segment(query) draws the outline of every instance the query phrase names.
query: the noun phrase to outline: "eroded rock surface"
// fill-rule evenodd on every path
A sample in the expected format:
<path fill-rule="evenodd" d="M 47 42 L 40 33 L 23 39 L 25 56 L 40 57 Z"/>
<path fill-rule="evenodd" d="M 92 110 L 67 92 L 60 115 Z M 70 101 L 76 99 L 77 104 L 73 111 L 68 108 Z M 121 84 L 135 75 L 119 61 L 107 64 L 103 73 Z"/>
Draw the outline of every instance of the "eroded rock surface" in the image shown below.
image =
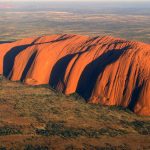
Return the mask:
<path fill-rule="evenodd" d="M 130 108 L 133 111 L 138 114 L 150 116 L 150 45 L 138 42 L 124 40 L 107 36 L 92 37 L 79 35 L 66 35 L 57 35 L 29 38 L 10 43 L 0 44 L 0 74 L 2 74 L 13 81 L 21 81 L 27 84 L 33 85 L 48 84 L 54 88 L 67 94 L 77 92 L 89 102 L 96 103 L 100 103 L 106 105 L 117 105 Z"/>

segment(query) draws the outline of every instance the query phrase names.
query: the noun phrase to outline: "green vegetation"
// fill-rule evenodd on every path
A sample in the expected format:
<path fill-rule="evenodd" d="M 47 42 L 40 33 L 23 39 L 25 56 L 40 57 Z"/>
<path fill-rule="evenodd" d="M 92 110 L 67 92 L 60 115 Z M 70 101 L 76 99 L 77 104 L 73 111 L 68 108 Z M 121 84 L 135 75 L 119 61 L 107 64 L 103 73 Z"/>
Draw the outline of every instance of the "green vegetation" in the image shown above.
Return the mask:
<path fill-rule="evenodd" d="M 140 134 L 145 135 L 150 135 L 150 121 L 144 121 L 137 120 L 130 122 L 126 121 L 122 121 L 120 122 L 124 125 L 123 126 L 127 127 L 125 126 L 130 126 Z"/>
<path fill-rule="evenodd" d="M 114 137 L 117 136 L 126 134 L 128 133 L 124 130 L 108 128 L 102 128 L 98 130 L 90 128 L 84 128 L 86 129 L 81 128 L 78 128 L 66 127 L 63 122 L 53 122 L 49 121 L 46 126 L 46 129 L 37 129 L 36 132 L 38 134 L 48 136 L 53 136 L 55 135 L 67 138 L 75 138 L 81 136 L 86 136 L 90 138 L 97 138 L 103 135 Z"/>
<path fill-rule="evenodd" d="M 147 122 L 141 121 L 136 120 L 136 121 L 131 122 L 131 124 L 136 131 L 140 134 L 146 135 L 150 135 L 150 121 Z"/>
<path fill-rule="evenodd" d="M 0 136 L 9 135 L 16 134 L 20 134 L 23 133 L 19 130 L 12 127 L 4 126 L 5 127 L 0 127 Z"/>
<path fill-rule="evenodd" d="M 41 146 L 37 145 L 36 146 L 30 145 L 26 145 L 24 149 L 25 150 L 49 150 L 49 148 L 45 146 Z"/>
<path fill-rule="evenodd" d="M 97 150 L 98 149 L 103 150 L 108 149 L 127 150 L 131 149 L 136 146 L 137 148 L 140 147 L 140 149 L 149 149 L 150 118 L 136 115 L 127 109 L 121 107 L 111 106 L 104 106 L 97 104 L 92 104 L 86 103 L 84 99 L 77 94 L 76 93 L 69 96 L 66 96 L 60 92 L 58 92 L 46 85 L 34 86 L 23 85 L 22 83 L 18 82 L 12 82 L 4 78 L 0 81 L 0 111 L 1 115 L 0 120 L 0 148 L 17 149 L 19 144 L 19 150 L 29 149 L 27 150 L 55 149 L 59 146 L 59 149 L 93 149 Z M 114 140 L 115 141 L 120 139 L 119 144 L 115 144 Z M 127 137 L 131 137 L 129 141 Z"/>
<path fill-rule="evenodd" d="M 4 147 L 0 147 L 0 150 L 6 150 L 6 148 Z"/>
<path fill-rule="evenodd" d="M 4 80 L 3 79 L 3 76 L 0 75 L 0 81 Z"/>
<path fill-rule="evenodd" d="M 132 114 L 130 113 L 134 113 L 127 108 L 125 108 L 121 106 L 109 106 L 109 109 L 113 111 L 115 110 L 122 111 L 127 111 L 125 112 Z"/>
<path fill-rule="evenodd" d="M 102 147 L 90 145 L 88 144 L 84 144 L 84 150 L 88 149 L 95 150 L 131 150 L 131 148 L 126 144 L 124 144 L 124 143 L 118 146 L 114 146 L 108 143 L 105 143 L 105 146 L 100 146 Z"/>

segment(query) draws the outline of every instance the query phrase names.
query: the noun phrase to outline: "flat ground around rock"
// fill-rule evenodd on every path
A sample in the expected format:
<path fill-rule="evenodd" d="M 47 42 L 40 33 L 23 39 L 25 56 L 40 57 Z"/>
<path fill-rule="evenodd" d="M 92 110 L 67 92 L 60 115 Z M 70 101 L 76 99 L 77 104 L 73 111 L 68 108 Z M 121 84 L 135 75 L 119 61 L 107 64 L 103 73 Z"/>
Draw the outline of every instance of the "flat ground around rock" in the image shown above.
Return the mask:
<path fill-rule="evenodd" d="M 79 95 L 75 94 L 68 96 L 66 96 L 52 89 L 45 85 L 37 86 L 30 86 L 17 82 L 12 82 L 1 76 L 0 79 L 0 150 L 10 149 L 13 150 L 45 150 L 49 149 L 68 150 L 76 149 L 81 150 L 129 150 L 150 150 L 150 117 L 139 116 L 124 108 L 111 106 L 112 107 L 90 104 L 86 103 Z"/>

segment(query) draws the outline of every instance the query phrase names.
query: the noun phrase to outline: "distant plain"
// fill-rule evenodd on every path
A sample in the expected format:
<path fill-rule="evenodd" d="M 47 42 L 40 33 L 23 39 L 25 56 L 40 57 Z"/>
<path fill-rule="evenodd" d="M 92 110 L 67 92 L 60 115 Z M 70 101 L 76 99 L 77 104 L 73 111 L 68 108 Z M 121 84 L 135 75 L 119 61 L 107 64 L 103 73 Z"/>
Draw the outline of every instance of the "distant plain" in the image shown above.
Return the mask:
<path fill-rule="evenodd" d="M 150 2 L 146 2 L 123 2 L 122 3 L 116 2 L 111 3 L 103 2 L 49 2 L 0 2 L 0 41 L 10 41 L 33 36 L 49 35 L 51 34 L 64 33 L 81 34 L 93 36 L 102 35 L 110 35 L 123 38 L 130 40 L 136 40 L 145 42 L 150 44 Z"/>

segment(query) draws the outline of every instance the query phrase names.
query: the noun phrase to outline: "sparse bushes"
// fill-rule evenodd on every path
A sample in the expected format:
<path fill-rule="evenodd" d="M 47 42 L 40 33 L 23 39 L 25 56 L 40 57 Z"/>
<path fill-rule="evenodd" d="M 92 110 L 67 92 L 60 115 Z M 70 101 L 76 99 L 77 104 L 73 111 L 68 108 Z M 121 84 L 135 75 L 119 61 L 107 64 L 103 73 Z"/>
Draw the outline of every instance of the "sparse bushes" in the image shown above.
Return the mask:
<path fill-rule="evenodd" d="M 3 76 L 1 74 L 0 76 L 0 81 L 4 80 L 3 79 Z"/>
<path fill-rule="evenodd" d="M 86 103 L 84 99 L 77 94 L 76 93 L 69 96 L 66 96 L 60 92 L 58 92 L 53 89 L 51 90 L 43 86 L 23 86 L 22 84 L 8 81 L 4 78 L 0 87 L 3 90 L 0 90 L 0 102 L 2 117 L 0 120 L 1 125 L 0 130 L 0 137 L 4 136 L 4 143 L 0 143 L 0 150 L 4 150 L 8 148 L 6 144 L 8 142 L 7 137 L 9 138 L 9 136 L 6 137 L 6 142 L 5 144 L 5 135 L 8 135 L 19 138 L 17 134 L 23 134 L 23 139 L 21 138 L 17 142 L 10 140 L 12 149 L 18 145 L 24 144 L 19 149 L 32 150 L 44 150 L 51 149 L 55 146 L 56 142 L 51 142 L 52 145 L 47 145 L 47 140 L 51 139 L 54 140 L 59 140 L 65 143 L 61 145 L 57 144 L 67 150 L 76 149 L 76 150 L 81 148 L 84 150 L 90 149 L 95 150 L 129 150 L 130 148 L 126 145 L 122 143 L 123 141 L 118 145 L 114 145 L 113 141 L 118 139 L 118 135 L 122 139 L 126 138 L 125 134 L 136 135 L 131 137 L 132 145 L 133 146 L 143 137 L 143 142 L 140 149 L 150 149 L 149 147 L 147 148 L 148 139 L 150 132 L 150 126 L 149 117 L 141 117 L 131 112 L 124 108 L 116 106 L 103 106 L 99 104 L 92 104 Z M 109 140 L 107 145 L 99 143 L 104 136 Z M 11 118 L 11 124 L 6 122 L 5 118 L 9 120 L 14 114 L 14 118 Z M 81 141 L 79 145 L 77 145 L 76 141 Z M 93 140 L 96 141 L 94 145 L 92 142 Z M 140 143 L 135 146 L 140 147 L 139 146 Z M 40 141 L 40 144 L 35 142 Z M 86 143 L 86 146 L 81 144 Z M 8 126 L 4 126 L 5 123 Z M 19 118 L 20 120 L 16 122 Z M 87 143 L 88 139 L 90 141 Z M 143 147 L 144 143 L 146 145 Z M 136 141 L 134 137 L 136 137 Z M 140 135 L 147 135 L 143 136 Z M 115 138 L 108 138 L 113 137 Z"/>
<path fill-rule="evenodd" d="M 104 136 L 104 135 L 113 137 L 115 136 L 127 134 L 127 132 L 123 130 L 118 129 L 104 128 L 97 130 L 90 128 L 83 129 L 81 128 L 74 128 L 65 126 L 63 122 L 48 122 L 48 123 L 45 129 L 38 129 L 37 128 L 36 133 L 40 135 L 49 136 L 53 135 L 54 137 L 54 135 L 63 137 L 68 138 L 75 138 L 81 136 L 86 136 L 90 138 L 99 138 L 100 136 Z"/>
<path fill-rule="evenodd" d="M 50 149 L 46 146 L 42 146 L 36 145 L 37 146 L 30 145 L 26 145 L 24 149 L 25 150 L 48 150 Z"/>
<path fill-rule="evenodd" d="M 4 127 L 0 127 L 0 136 L 2 136 L 14 134 L 19 134 L 23 133 L 19 130 L 11 127 L 6 126 Z"/>
<path fill-rule="evenodd" d="M 76 100 L 86 101 L 77 93 L 74 93 L 68 96 L 68 97 L 72 98 Z"/>
<path fill-rule="evenodd" d="M 96 146 L 88 144 L 83 144 L 83 150 L 88 150 L 86 149 L 95 150 L 131 150 L 131 149 L 127 144 L 123 144 L 118 146 L 115 146 L 111 144 L 107 143 L 104 144 L 106 145 L 99 147 L 101 146 Z"/>
<path fill-rule="evenodd" d="M 127 108 L 125 108 L 121 106 L 107 106 L 110 108 L 108 109 L 114 111 L 115 110 L 120 111 L 124 111 L 130 114 L 133 112 L 131 111 Z"/>
<path fill-rule="evenodd" d="M 71 144 L 69 145 L 67 145 L 65 149 L 66 150 L 76 150 L 76 148 Z"/>
<path fill-rule="evenodd" d="M 0 147 L 0 150 L 6 150 L 6 147 Z"/>
<path fill-rule="evenodd" d="M 139 134 L 146 135 L 150 135 L 150 121 L 148 122 L 141 121 L 135 120 L 137 121 L 134 121 L 130 123 L 132 125 L 130 126 L 134 126 L 133 127 Z"/>
<path fill-rule="evenodd" d="M 0 104 L 4 104 L 6 101 L 6 99 L 1 99 L 0 97 Z"/>
<path fill-rule="evenodd" d="M 140 134 L 145 135 L 150 135 L 150 121 L 146 121 L 148 122 L 144 121 L 137 120 L 130 122 L 121 120 L 120 123 L 124 126 L 126 127 L 127 126 L 131 127 Z"/>

